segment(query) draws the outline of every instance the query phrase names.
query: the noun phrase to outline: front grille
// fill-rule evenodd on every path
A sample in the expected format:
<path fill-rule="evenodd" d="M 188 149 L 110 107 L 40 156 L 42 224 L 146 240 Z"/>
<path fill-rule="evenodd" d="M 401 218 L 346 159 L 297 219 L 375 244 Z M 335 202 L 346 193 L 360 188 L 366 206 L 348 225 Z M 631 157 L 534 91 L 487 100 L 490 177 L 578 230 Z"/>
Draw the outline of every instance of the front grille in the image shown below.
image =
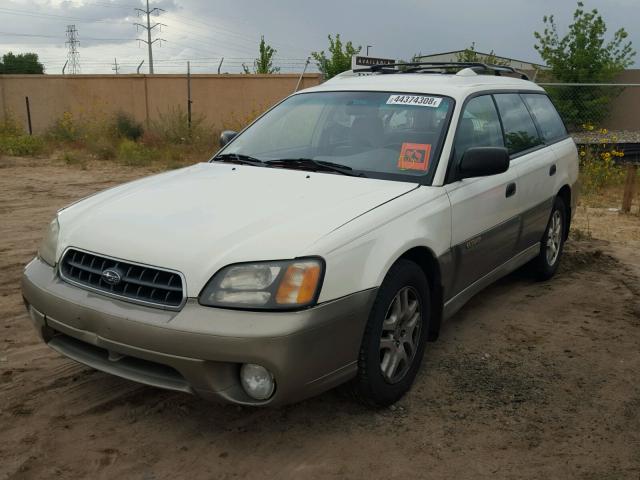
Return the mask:
<path fill-rule="evenodd" d="M 178 273 L 147 266 L 135 264 L 74 249 L 69 249 L 63 257 L 60 263 L 60 275 L 63 280 L 71 283 L 137 303 L 148 304 L 156 307 L 177 309 L 183 304 L 184 294 L 182 277 Z M 108 282 L 103 273 L 108 269 L 113 277 L 120 278 L 117 282 L 112 278 Z"/>

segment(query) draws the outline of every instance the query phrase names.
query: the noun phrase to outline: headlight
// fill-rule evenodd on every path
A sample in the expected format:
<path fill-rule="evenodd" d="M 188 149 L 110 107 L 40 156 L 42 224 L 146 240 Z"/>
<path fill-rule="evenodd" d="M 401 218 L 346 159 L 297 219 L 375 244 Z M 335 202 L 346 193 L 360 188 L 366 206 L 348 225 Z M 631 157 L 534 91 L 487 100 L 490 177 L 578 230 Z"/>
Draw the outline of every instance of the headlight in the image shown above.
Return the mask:
<path fill-rule="evenodd" d="M 43 261 L 52 266 L 55 266 L 57 259 L 57 251 L 59 231 L 59 224 L 57 215 L 50 223 L 43 239 L 38 250 L 38 255 Z"/>
<path fill-rule="evenodd" d="M 306 307 L 311 305 L 317 300 L 322 280 L 324 265 L 323 260 L 318 258 L 303 258 L 287 261 L 260 262 L 230 265 L 217 272 L 205 287 L 200 295 L 199 300 L 202 305 L 232 308 L 259 309 L 289 309 Z"/>

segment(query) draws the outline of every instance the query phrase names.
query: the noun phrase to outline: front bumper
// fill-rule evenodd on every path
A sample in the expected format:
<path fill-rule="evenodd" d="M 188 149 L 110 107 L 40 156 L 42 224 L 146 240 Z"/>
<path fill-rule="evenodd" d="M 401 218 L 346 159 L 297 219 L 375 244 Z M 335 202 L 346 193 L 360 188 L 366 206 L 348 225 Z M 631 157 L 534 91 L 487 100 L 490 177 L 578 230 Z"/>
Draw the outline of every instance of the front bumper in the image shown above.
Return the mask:
<path fill-rule="evenodd" d="M 117 300 L 73 286 L 61 280 L 53 268 L 36 258 L 26 267 L 22 282 L 23 295 L 32 321 L 42 338 L 50 347 L 75 360 L 100 370 L 149 385 L 196 394 L 208 398 L 230 403 L 250 405 L 278 405 L 297 401 L 325 391 L 352 378 L 357 370 L 357 356 L 368 315 L 377 289 L 366 290 L 298 312 L 253 312 L 204 307 L 191 298 L 179 312 L 166 311 Z M 239 373 L 242 363 L 261 364 L 273 373 L 276 383 L 275 394 L 268 401 L 257 401 L 250 398 L 240 386 Z"/>

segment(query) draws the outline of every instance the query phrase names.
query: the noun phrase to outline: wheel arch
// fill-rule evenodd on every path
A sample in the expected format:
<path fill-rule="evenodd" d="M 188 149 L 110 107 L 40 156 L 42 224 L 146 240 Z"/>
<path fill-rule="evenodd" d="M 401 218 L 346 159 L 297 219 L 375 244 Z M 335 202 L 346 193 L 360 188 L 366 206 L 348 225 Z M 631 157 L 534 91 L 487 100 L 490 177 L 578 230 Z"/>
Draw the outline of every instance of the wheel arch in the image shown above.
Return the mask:
<path fill-rule="evenodd" d="M 443 304 L 443 289 L 441 271 L 441 267 L 437 257 L 433 251 L 429 248 L 424 246 L 416 246 L 404 252 L 396 261 L 402 259 L 410 260 L 418 265 L 422 270 L 427 278 L 429 286 L 431 303 L 431 316 L 429 326 L 429 330 L 428 341 L 435 341 L 438 337 L 440 330 L 442 320 Z"/>

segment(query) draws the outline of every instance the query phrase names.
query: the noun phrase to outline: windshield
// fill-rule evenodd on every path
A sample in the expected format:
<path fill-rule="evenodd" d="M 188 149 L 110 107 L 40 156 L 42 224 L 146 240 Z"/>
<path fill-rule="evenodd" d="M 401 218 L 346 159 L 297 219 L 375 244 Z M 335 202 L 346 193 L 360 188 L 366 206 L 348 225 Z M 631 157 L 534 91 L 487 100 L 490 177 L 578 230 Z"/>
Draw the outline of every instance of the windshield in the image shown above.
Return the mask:
<path fill-rule="evenodd" d="M 384 92 L 316 92 L 292 96 L 268 112 L 216 155 L 229 158 L 235 155 L 255 162 L 282 168 L 306 168 L 313 169 L 314 165 L 330 163 L 336 173 L 339 167 L 368 177 L 418 181 L 423 177 L 432 173 L 445 136 L 453 100 L 445 96 Z"/>

